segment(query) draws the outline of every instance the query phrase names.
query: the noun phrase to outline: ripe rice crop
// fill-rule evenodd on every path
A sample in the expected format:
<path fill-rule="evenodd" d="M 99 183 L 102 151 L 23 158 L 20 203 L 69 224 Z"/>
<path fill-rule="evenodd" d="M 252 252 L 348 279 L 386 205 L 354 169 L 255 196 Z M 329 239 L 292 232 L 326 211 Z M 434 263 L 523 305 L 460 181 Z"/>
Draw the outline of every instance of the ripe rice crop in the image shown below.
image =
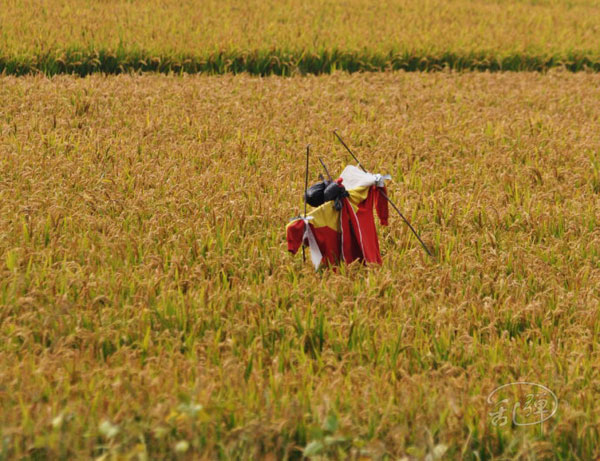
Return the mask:
<path fill-rule="evenodd" d="M 86 75 L 93 72 L 116 73 L 135 71 L 186 72 L 275 74 L 282 75 L 331 72 L 337 69 L 351 71 L 469 69 L 490 70 L 546 70 L 556 66 L 575 71 L 585 69 L 600 70 L 600 4 L 595 0 L 450 1 L 392 0 L 374 2 L 369 0 L 317 0 L 268 2 L 255 0 L 244 2 L 229 0 L 143 0 L 4 0 L 0 9 L 0 72 L 17 75 L 40 72 L 48 74 L 67 73 Z"/>
<path fill-rule="evenodd" d="M 164 458 L 300 458 L 304 452 L 342 459 L 399 457 L 439 459 L 593 459 L 599 455 L 597 389 L 599 385 L 600 181 L 600 75 L 554 73 L 429 73 L 341 74 L 284 79 L 231 76 L 3 77 L 0 86 L 0 459 L 97 457 Z M 383 267 L 352 266 L 317 273 L 285 250 L 284 224 L 301 210 L 303 146 L 313 143 L 311 181 L 317 178 L 317 154 L 337 173 L 349 160 L 329 131 L 337 127 L 367 166 L 394 177 L 388 191 L 438 256 L 431 261 L 398 218 L 380 230 Z M 547 386 L 559 397 L 559 413 L 541 427 L 493 427 L 485 397 L 498 385 L 525 380 Z"/>

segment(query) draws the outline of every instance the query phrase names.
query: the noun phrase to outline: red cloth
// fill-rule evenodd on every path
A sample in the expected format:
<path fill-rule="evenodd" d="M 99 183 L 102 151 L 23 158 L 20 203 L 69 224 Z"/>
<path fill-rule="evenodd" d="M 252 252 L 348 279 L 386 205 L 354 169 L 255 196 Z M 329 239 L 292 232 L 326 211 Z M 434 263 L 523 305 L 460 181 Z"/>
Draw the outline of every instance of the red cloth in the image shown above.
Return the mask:
<path fill-rule="evenodd" d="M 351 262 L 357 259 L 371 263 L 382 263 L 373 211 L 374 206 L 381 224 L 388 225 L 388 202 L 383 196 L 379 187 L 371 186 L 367 198 L 358 205 L 358 209 L 355 212 L 348 199 L 344 199 L 344 205 L 341 213 L 343 257 L 346 262 Z"/>
<path fill-rule="evenodd" d="M 381 225 L 388 225 L 388 202 L 381 193 L 386 191 L 385 187 L 379 188 L 371 185 L 366 199 L 360 203 L 355 211 L 347 197 L 342 200 L 343 205 L 340 214 L 340 233 L 328 226 L 315 227 L 311 222 L 309 225 L 314 235 L 323 256 L 323 262 L 327 264 L 336 264 L 342 260 L 348 263 L 358 260 L 370 263 L 382 263 L 373 211 L 375 207 Z M 294 255 L 302 244 L 305 223 L 301 218 L 287 225 L 287 236 L 288 250 Z M 322 206 L 333 206 L 329 202 Z"/>
<path fill-rule="evenodd" d="M 317 242 L 323 257 L 322 263 L 329 264 L 339 264 L 340 258 L 341 234 L 337 232 L 333 229 L 327 226 L 316 227 L 309 223 L 309 225 Z M 298 219 L 287 226 L 287 237 L 288 251 L 295 255 L 302 243 L 308 246 L 308 241 L 301 242 L 306 228 L 303 219 Z"/>

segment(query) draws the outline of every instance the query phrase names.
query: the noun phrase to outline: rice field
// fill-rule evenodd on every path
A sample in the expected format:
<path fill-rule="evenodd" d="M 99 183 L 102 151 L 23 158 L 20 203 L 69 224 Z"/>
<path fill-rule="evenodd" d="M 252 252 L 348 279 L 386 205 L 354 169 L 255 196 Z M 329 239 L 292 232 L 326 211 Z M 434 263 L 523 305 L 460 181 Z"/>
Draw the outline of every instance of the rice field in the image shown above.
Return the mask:
<path fill-rule="evenodd" d="M 98 72 L 114 74 L 141 71 L 157 71 L 165 73 L 240 73 L 289 75 L 330 73 L 336 70 L 358 71 L 466 69 L 477 70 L 546 70 L 557 66 L 572 70 L 600 70 L 600 3 L 596 0 L 386 0 L 375 2 L 368 0 L 283 0 L 279 2 L 219 0 L 103 0 L 4 0 L 0 6 L 0 73 L 18 75 L 43 72 L 48 75 L 65 73 L 83 75 Z"/>
<path fill-rule="evenodd" d="M 600 75 L 553 71 L 546 73 L 369 73 L 295 77 L 123 75 L 119 76 L 0 77 L 0 459 L 302 459 L 544 459 L 596 459 L 600 454 L 598 395 L 600 388 L 599 319 L 600 245 Z M 312 143 L 311 182 L 319 173 L 317 154 L 338 174 L 349 159 L 330 132 L 336 127 L 371 170 L 393 175 L 388 191 L 437 255 L 430 260 L 398 217 L 379 231 L 384 263 L 378 268 L 353 265 L 319 273 L 286 252 L 284 225 L 301 211 L 305 144 Z M 515 381 L 537 382 L 551 389 L 560 401 L 556 416 L 537 426 L 495 426 L 487 396 L 498 386 Z"/>

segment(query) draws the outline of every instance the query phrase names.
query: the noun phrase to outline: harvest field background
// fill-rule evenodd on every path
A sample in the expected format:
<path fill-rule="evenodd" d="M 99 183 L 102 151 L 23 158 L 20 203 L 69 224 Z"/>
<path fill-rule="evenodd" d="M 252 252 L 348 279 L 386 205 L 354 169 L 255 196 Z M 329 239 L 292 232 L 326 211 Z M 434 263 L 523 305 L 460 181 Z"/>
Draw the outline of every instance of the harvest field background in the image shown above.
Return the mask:
<path fill-rule="evenodd" d="M 303 458 L 440 460 L 539 459 L 596 459 L 600 454 L 599 374 L 600 188 L 600 77 L 597 73 L 598 2 L 388 2 L 377 8 L 367 1 L 252 4 L 248 7 L 204 1 L 202 15 L 191 2 L 9 1 L 0 10 L 0 191 L 0 459 L 299 459 Z M 382 267 L 347 266 L 318 272 L 286 252 L 285 224 L 302 210 L 305 144 L 312 143 L 311 181 L 317 180 L 319 155 L 337 175 L 350 160 L 330 132 L 336 127 L 368 168 L 393 175 L 388 191 L 437 255 L 431 260 L 396 215 L 380 232 Z M 497 386 L 516 381 L 540 382 L 559 397 L 558 414 L 534 427 L 494 426 L 486 398 Z M 395 56 L 395 52 L 420 59 L 429 56 L 490 57 L 480 68 L 499 69 L 488 63 L 518 63 L 511 70 L 541 69 L 545 72 L 456 72 L 460 65 L 437 72 L 392 72 L 393 66 L 372 67 L 387 72 L 339 72 L 364 69 L 347 56 Z M 221 51 L 261 58 L 237 62 L 241 67 L 207 64 Z M 325 60 L 291 61 L 288 67 L 270 66 L 277 52 Z M 190 75 L 163 63 L 181 63 L 184 56 L 200 65 L 186 69 L 225 75 Z M 135 60 L 141 55 L 159 59 L 154 67 Z M 149 67 L 172 75 L 132 72 Z"/>
<path fill-rule="evenodd" d="M 1 85 L 2 113 L 1 245 L 3 254 L 0 360 L 3 456 L 71 457 L 113 453 L 174 454 L 178 442 L 209 457 L 296 456 L 310 443 L 336 437 L 325 453 L 426 456 L 437 445 L 446 445 L 448 458 L 525 454 L 550 457 L 554 447 L 562 458 L 590 459 L 597 451 L 598 331 L 599 234 L 598 229 L 600 80 L 596 74 L 341 74 L 298 78 L 120 76 L 110 77 L 4 78 Z M 307 139 L 338 173 L 348 159 L 327 130 L 339 126 L 367 165 L 395 176 L 389 190 L 439 257 L 431 262 L 398 219 L 381 230 L 385 264 L 379 269 L 356 266 L 318 273 L 285 252 L 284 225 L 300 209 L 303 184 L 302 148 Z M 492 427 L 485 398 L 497 385 L 518 380 L 541 382 L 559 395 L 560 411 L 543 429 Z"/>

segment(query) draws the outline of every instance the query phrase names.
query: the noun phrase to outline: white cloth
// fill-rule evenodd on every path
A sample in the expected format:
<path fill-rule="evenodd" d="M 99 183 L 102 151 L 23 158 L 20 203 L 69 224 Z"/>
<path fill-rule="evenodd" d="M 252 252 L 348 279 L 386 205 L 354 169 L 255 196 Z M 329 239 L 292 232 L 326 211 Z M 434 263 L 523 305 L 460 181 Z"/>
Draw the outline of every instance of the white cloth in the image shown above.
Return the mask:
<path fill-rule="evenodd" d="M 322 254 L 312 231 L 309 224 L 309 220 L 313 219 L 313 216 L 309 216 L 301 218 L 304 222 L 305 226 L 305 231 L 303 237 L 303 242 L 305 238 L 308 240 L 311 258 L 311 259 L 316 271 L 318 269 L 322 260 Z"/>
<path fill-rule="evenodd" d="M 390 180 L 392 176 L 388 175 L 374 174 L 363 171 L 357 167 L 349 164 L 343 171 L 340 176 L 343 180 L 343 184 L 347 191 L 362 187 L 366 187 L 374 185 L 378 187 L 383 187 L 385 183 L 385 180 Z"/>

